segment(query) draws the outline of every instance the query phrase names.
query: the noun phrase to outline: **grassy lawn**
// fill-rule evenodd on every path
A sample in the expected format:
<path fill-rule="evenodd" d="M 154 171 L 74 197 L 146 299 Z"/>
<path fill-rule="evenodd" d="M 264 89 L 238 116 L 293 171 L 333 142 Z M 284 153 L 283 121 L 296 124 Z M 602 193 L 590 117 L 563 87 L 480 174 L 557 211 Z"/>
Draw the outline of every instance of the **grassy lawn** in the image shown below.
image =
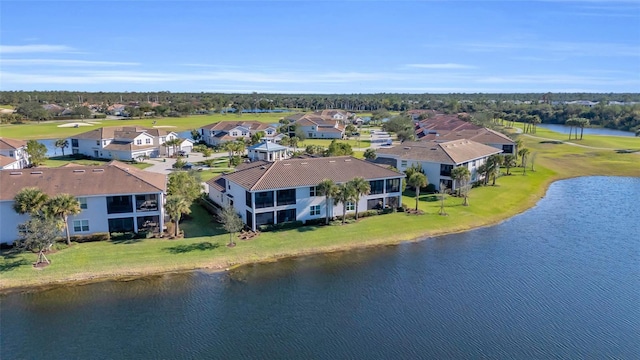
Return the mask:
<path fill-rule="evenodd" d="M 239 240 L 234 248 L 225 247 L 229 237 L 203 208 L 194 206 L 190 217 L 180 224 L 187 238 L 178 240 L 160 239 L 133 240 L 125 242 L 113 242 L 109 241 L 78 244 L 49 255 L 52 265 L 40 270 L 34 270 L 31 265 L 37 256 L 31 253 L 13 254 L 4 252 L 0 260 L 1 289 L 106 278 L 136 276 L 145 274 L 196 269 L 221 269 L 250 262 L 265 261 L 291 256 L 323 252 L 337 251 L 359 247 L 385 245 L 440 234 L 466 230 L 499 222 L 531 207 L 544 195 L 547 187 L 552 181 L 576 176 L 595 175 L 640 176 L 640 154 L 619 154 L 612 150 L 595 150 L 563 144 L 540 143 L 539 139 L 523 136 L 524 144 L 536 154 L 535 170 L 523 174 L 522 168 L 512 169 L 513 175 L 498 178 L 496 186 L 479 187 L 472 190 L 469 197 L 470 207 L 462 206 L 462 198 L 447 196 L 445 200 L 447 216 L 438 215 L 440 204 L 434 195 L 420 195 L 419 207 L 426 214 L 416 215 L 397 213 L 367 218 L 345 226 L 306 226 L 292 230 L 268 232 L 248 241 Z M 415 206 L 415 199 L 408 190 L 402 201 L 411 207 Z M 608 139 L 614 145 L 618 144 L 612 139 Z"/>
<path fill-rule="evenodd" d="M 536 134 L 528 134 L 532 136 L 547 138 L 586 146 L 603 148 L 618 149 L 629 149 L 640 150 L 640 137 L 607 136 L 584 134 L 582 140 L 568 139 L 568 134 L 562 134 L 542 128 L 537 128 Z M 523 124 L 517 122 L 515 126 L 522 129 Z"/>
<path fill-rule="evenodd" d="M 51 157 L 46 160 L 43 165 L 45 167 L 58 167 L 66 165 L 70 163 L 89 166 L 98 166 L 103 165 L 109 162 L 111 160 L 91 159 L 75 159 L 71 156 L 59 156 L 55 157 Z M 130 163 L 130 165 L 139 169 L 144 169 L 152 166 L 152 164 L 144 163 Z"/>
<path fill-rule="evenodd" d="M 57 127 L 59 125 L 71 122 L 81 122 L 78 120 L 43 122 L 44 123 L 6 124 L 0 125 L 0 136 L 9 138 L 26 140 L 31 139 L 44 139 L 65 138 L 88 131 L 97 127 L 110 126 L 141 126 L 145 127 L 162 126 L 175 126 L 169 130 L 179 131 L 190 130 L 201 126 L 220 121 L 256 121 L 268 123 L 277 123 L 281 118 L 288 114 L 276 113 L 268 113 L 263 114 L 244 114 L 241 116 L 231 114 L 195 115 L 187 117 L 175 118 L 160 118 L 138 119 L 119 120 L 97 119 L 91 122 L 98 123 L 94 126 L 84 126 L 76 128 L 70 127 Z"/>

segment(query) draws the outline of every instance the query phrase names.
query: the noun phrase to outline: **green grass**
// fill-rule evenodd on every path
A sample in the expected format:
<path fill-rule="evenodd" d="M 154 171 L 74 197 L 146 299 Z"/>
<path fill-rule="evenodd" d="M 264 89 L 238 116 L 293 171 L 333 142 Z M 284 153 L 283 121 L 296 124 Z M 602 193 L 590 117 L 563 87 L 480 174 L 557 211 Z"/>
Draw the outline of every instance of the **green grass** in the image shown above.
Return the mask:
<path fill-rule="evenodd" d="M 0 109 L 13 109 L 15 108 L 11 105 L 0 105 Z"/>
<path fill-rule="evenodd" d="M 607 136 L 605 135 L 583 135 L 583 140 L 568 139 L 568 134 L 563 134 L 542 128 L 538 127 L 535 134 L 527 134 L 535 137 L 539 137 L 574 143 L 580 145 L 602 148 L 619 149 L 635 149 L 640 150 L 640 137 Z M 517 122 L 515 126 L 522 129 L 523 124 Z"/>
<path fill-rule="evenodd" d="M 238 240 L 235 248 L 226 247 L 229 238 L 204 210 L 195 205 L 190 218 L 180 224 L 187 238 L 178 240 L 158 239 L 133 240 L 128 242 L 102 242 L 78 244 L 49 255 L 52 265 L 40 270 L 34 270 L 31 265 L 37 255 L 30 253 L 12 254 L 4 251 L 0 260 L 1 289 L 42 285 L 72 281 L 91 281 L 102 278 L 136 276 L 154 273 L 195 269 L 224 269 L 235 265 L 314 253 L 337 251 L 360 247 L 384 245 L 424 237 L 465 230 L 497 223 L 531 207 L 543 196 L 549 184 L 558 179 L 588 175 L 640 176 L 640 154 L 619 154 L 612 150 L 594 150 L 563 144 L 541 144 L 538 139 L 523 137 L 526 146 L 536 153 L 535 171 L 528 171 L 524 176 L 521 168 L 512 169 L 513 175 L 498 177 L 497 186 L 478 187 L 472 190 L 469 197 L 470 207 L 462 206 L 462 198 L 446 196 L 446 216 L 438 215 L 440 203 L 431 195 L 420 195 L 419 208 L 424 211 L 423 215 L 396 213 L 362 219 L 358 222 L 342 226 L 305 226 L 297 229 L 264 233 L 249 241 Z M 416 202 L 408 190 L 402 201 L 412 208 Z"/>
<path fill-rule="evenodd" d="M 9 138 L 26 140 L 31 139 L 48 139 L 65 138 L 91 130 L 99 127 L 108 126 L 142 126 L 146 127 L 159 126 L 176 126 L 167 130 L 180 131 L 194 129 L 214 122 L 223 121 L 256 121 L 268 123 L 276 123 L 287 114 L 273 113 L 268 114 L 244 114 L 241 116 L 231 114 L 197 115 L 179 118 L 158 118 L 119 120 L 97 119 L 91 122 L 100 123 L 94 126 L 84 126 L 76 128 L 70 127 L 57 127 L 59 125 L 71 122 L 79 122 L 79 120 L 43 122 L 44 123 L 6 124 L 0 125 L 0 136 Z"/>
<path fill-rule="evenodd" d="M 89 166 L 98 166 L 103 165 L 109 162 L 111 160 L 95 159 L 75 159 L 71 156 L 59 156 L 55 157 L 50 157 L 44 162 L 43 166 L 48 167 L 58 167 L 66 165 L 70 163 Z M 139 169 L 144 169 L 149 167 L 153 164 L 143 163 L 129 163 L 130 165 Z"/>

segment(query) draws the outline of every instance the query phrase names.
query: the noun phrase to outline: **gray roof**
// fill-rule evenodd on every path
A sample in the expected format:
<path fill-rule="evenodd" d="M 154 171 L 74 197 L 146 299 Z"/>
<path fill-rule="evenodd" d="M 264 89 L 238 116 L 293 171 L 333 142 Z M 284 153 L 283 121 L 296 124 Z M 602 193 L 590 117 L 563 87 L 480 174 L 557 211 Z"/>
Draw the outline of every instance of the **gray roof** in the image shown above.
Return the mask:
<path fill-rule="evenodd" d="M 377 150 L 377 157 L 388 157 L 388 155 L 398 158 L 408 160 L 413 160 L 445 164 L 460 164 L 477 159 L 483 158 L 491 155 L 501 153 L 503 150 L 465 139 L 443 142 L 433 141 L 405 142 L 400 145 L 388 148 L 381 148 Z"/>
<path fill-rule="evenodd" d="M 276 151 L 287 150 L 287 147 L 268 141 L 265 141 L 258 144 L 253 145 L 248 148 L 250 150 L 258 150 L 270 152 L 271 151 Z"/>

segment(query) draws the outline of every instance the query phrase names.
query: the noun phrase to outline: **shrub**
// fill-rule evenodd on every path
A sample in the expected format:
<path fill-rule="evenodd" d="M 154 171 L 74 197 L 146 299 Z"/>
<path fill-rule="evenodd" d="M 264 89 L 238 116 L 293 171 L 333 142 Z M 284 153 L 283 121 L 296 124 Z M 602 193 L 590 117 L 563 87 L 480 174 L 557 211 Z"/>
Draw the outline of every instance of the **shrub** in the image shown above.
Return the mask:
<path fill-rule="evenodd" d="M 436 189 L 435 184 L 431 183 L 425 187 L 425 193 L 435 193 L 436 191 Z"/>
<path fill-rule="evenodd" d="M 262 232 L 275 231 L 280 230 L 291 229 L 295 228 L 300 227 L 303 225 L 303 221 L 292 221 L 290 222 L 286 222 L 277 224 L 267 225 L 262 225 L 258 226 L 258 229 Z"/>
<path fill-rule="evenodd" d="M 71 236 L 71 241 L 79 243 L 89 242 L 104 241 L 110 240 L 110 234 L 107 232 L 98 232 L 100 233 L 96 233 L 88 235 L 75 235 Z"/>

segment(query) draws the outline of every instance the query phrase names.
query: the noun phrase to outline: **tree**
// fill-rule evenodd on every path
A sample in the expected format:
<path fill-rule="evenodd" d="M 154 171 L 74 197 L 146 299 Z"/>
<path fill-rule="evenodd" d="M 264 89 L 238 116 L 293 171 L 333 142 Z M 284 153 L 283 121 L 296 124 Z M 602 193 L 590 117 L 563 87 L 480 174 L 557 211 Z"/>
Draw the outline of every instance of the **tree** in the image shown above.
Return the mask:
<path fill-rule="evenodd" d="M 357 177 L 349 181 L 349 185 L 353 188 L 353 198 L 355 202 L 355 220 L 359 219 L 358 218 L 358 204 L 361 196 L 370 194 L 371 188 L 369 182 L 362 177 Z"/>
<path fill-rule="evenodd" d="M 192 129 L 191 132 L 191 136 L 194 141 L 197 141 L 201 139 L 202 137 L 202 136 L 198 131 L 197 129 Z"/>
<path fill-rule="evenodd" d="M 289 138 L 289 146 L 290 146 L 294 148 L 294 152 L 297 151 L 297 147 L 298 143 L 300 140 L 300 138 L 296 136 L 294 136 Z"/>
<path fill-rule="evenodd" d="M 39 122 L 51 118 L 51 114 L 45 109 L 37 102 L 28 102 L 20 105 L 16 108 L 16 112 L 21 115 L 22 115 L 31 120 L 34 120 Z"/>
<path fill-rule="evenodd" d="M 530 152 L 531 151 L 527 148 L 522 148 L 518 151 L 518 155 L 520 155 L 522 159 L 521 166 L 524 167 L 526 162 L 526 157 Z"/>
<path fill-rule="evenodd" d="M 337 192 L 335 198 L 335 200 L 343 205 L 343 209 L 342 224 L 343 226 L 345 224 L 346 216 L 346 209 L 347 203 L 353 201 L 355 195 L 355 191 L 349 183 L 344 183 L 337 186 Z"/>
<path fill-rule="evenodd" d="M 529 157 L 529 161 L 528 161 L 531 166 L 531 171 L 535 171 L 534 168 L 534 164 L 537 157 L 537 152 L 533 152 Z"/>
<path fill-rule="evenodd" d="M 177 153 L 177 147 L 180 146 L 180 145 L 182 141 L 178 138 L 174 138 L 170 140 L 168 140 L 163 144 L 167 147 L 171 147 L 173 151 L 169 154 L 172 155 L 176 155 Z"/>
<path fill-rule="evenodd" d="M 486 171 L 488 177 L 493 179 L 492 185 L 495 186 L 496 180 L 500 173 L 500 167 L 504 158 L 501 155 L 495 154 L 489 156 L 486 161 Z M 485 177 L 485 185 L 489 179 Z"/>
<path fill-rule="evenodd" d="M 368 160 L 373 160 L 377 157 L 376 150 L 372 148 L 367 148 L 364 153 L 364 158 Z"/>
<path fill-rule="evenodd" d="M 235 246 L 235 242 L 233 240 L 233 234 L 239 231 L 245 226 L 240 217 L 231 206 L 227 206 L 220 212 L 219 219 L 222 224 L 224 229 L 229 232 L 230 238 L 228 246 L 231 247 Z"/>
<path fill-rule="evenodd" d="M 44 207 L 47 203 L 49 199 L 47 195 L 39 189 L 35 187 L 26 187 L 21 190 L 15 195 L 13 207 L 15 211 L 19 214 L 41 215 Z"/>
<path fill-rule="evenodd" d="M 414 187 L 415 191 L 416 203 L 415 210 L 418 211 L 418 206 L 420 190 L 421 187 L 425 187 L 427 185 L 428 181 L 427 176 L 422 173 L 417 171 L 412 173 L 410 177 L 408 178 L 407 183 L 410 186 Z"/>
<path fill-rule="evenodd" d="M 179 235 L 179 222 L 181 218 L 182 214 L 187 214 L 191 213 L 190 204 L 183 196 L 179 195 L 168 195 L 165 204 L 165 210 L 171 219 L 175 224 L 175 236 L 178 237 Z"/>
<path fill-rule="evenodd" d="M 64 156 L 64 149 L 69 147 L 69 141 L 66 139 L 60 139 L 56 140 L 54 145 L 56 148 L 60 148 L 62 152 L 62 156 Z"/>
<path fill-rule="evenodd" d="M 451 174 L 452 179 L 456 182 L 456 185 L 455 185 L 458 195 L 460 195 L 460 191 L 461 181 L 465 178 L 469 178 L 470 180 L 470 172 L 466 166 L 459 166 L 452 169 Z"/>
<path fill-rule="evenodd" d="M 35 140 L 28 140 L 27 143 L 26 151 L 30 158 L 30 161 L 33 166 L 38 166 L 45 162 L 47 149 L 45 145 L 40 143 Z"/>
<path fill-rule="evenodd" d="M 75 106 L 72 110 L 72 115 L 82 118 L 90 118 L 92 114 L 90 109 L 88 107 L 84 106 Z"/>
<path fill-rule="evenodd" d="M 317 185 L 317 190 L 319 194 L 325 196 L 326 218 L 325 224 L 329 225 L 329 217 L 332 200 L 337 194 L 338 188 L 334 182 L 330 179 L 325 179 Z"/>
<path fill-rule="evenodd" d="M 517 165 L 515 156 L 511 154 L 508 154 L 504 156 L 503 163 L 506 169 L 506 174 L 509 175 L 510 175 L 510 168 L 514 167 Z"/>
<path fill-rule="evenodd" d="M 64 194 L 59 194 L 49 199 L 45 206 L 45 214 L 50 216 L 59 218 L 63 222 L 66 234 L 66 239 L 67 245 L 70 245 L 70 234 L 68 222 L 68 216 L 78 214 L 82 211 L 78 200 L 72 195 L 62 193 Z"/>
<path fill-rule="evenodd" d="M 35 216 L 18 226 L 18 233 L 20 237 L 18 247 L 33 251 L 38 251 L 38 257 L 35 265 L 44 263 L 49 264 L 50 262 L 44 254 L 45 250 L 49 249 L 53 244 L 60 234 L 60 230 L 59 221 L 53 218 L 49 218 L 42 216 Z"/>
<path fill-rule="evenodd" d="M 260 143 L 261 141 L 266 135 L 264 131 L 258 131 L 252 135 L 251 138 L 251 144 L 254 145 Z"/>
<path fill-rule="evenodd" d="M 459 189 L 460 193 L 464 200 L 463 202 L 463 206 L 469 206 L 468 197 L 471 187 L 470 178 L 471 180 L 470 175 L 462 178 L 459 183 Z"/>
<path fill-rule="evenodd" d="M 334 139 L 333 139 L 330 144 L 326 152 L 325 151 L 325 156 L 337 156 L 352 155 L 353 151 L 351 147 L 348 143 L 338 142 Z"/>
<path fill-rule="evenodd" d="M 441 182 L 440 185 L 439 192 L 441 204 L 439 212 L 439 215 L 443 215 L 443 216 L 447 215 L 444 204 L 445 196 L 447 188 L 444 182 Z"/>
<path fill-rule="evenodd" d="M 589 119 L 583 118 L 578 118 L 577 120 L 576 118 L 577 126 L 581 128 L 580 140 L 584 139 L 583 138 L 583 131 L 585 126 L 589 126 L 590 124 L 590 123 Z M 577 139 L 577 134 L 576 136 Z M 576 132 L 577 133 L 577 129 Z"/>
<path fill-rule="evenodd" d="M 179 171 L 173 172 L 168 176 L 167 194 L 172 195 L 179 196 L 183 198 L 190 204 L 196 199 L 201 196 L 203 189 L 202 180 L 199 173 L 196 171 Z"/>

